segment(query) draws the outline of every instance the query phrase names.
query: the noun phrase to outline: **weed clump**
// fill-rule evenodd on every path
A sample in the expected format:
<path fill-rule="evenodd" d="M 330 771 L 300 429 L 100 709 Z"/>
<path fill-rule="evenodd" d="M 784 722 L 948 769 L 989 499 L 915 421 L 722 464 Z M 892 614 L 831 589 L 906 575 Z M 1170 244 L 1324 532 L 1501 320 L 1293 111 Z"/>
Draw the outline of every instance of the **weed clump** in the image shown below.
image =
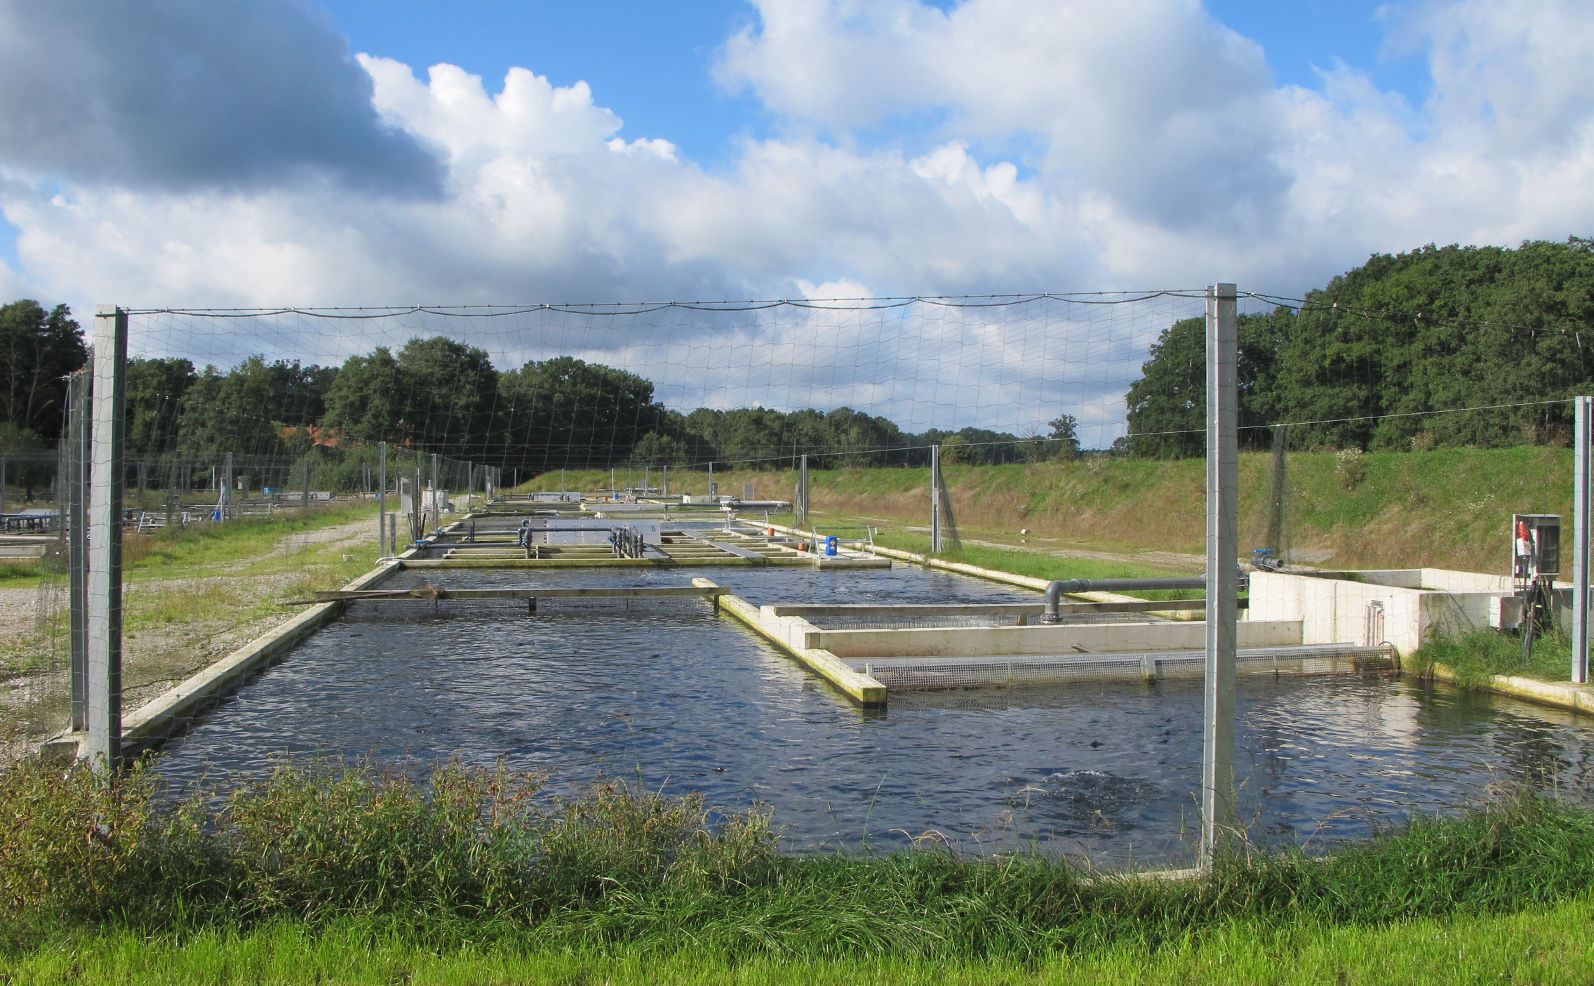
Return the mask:
<path fill-rule="evenodd" d="M 1035 853 L 973 858 L 942 848 L 883 854 L 781 855 L 768 810 L 719 811 L 696 795 L 669 798 L 607 777 L 571 794 L 554 795 L 539 776 L 447 762 L 424 780 L 363 761 L 283 761 L 269 774 L 222 797 L 163 800 L 151 774 L 136 766 L 110 784 L 90 770 L 19 758 L 0 774 L 0 919 L 12 943 L 53 930 L 115 925 L 162 933 L 296 921 L 313 929 L 355 919 L 403 929 L 406 939 L 448 944 L 497 940 L 559 950 L 623 949 L 792 958 L 1030 959 L 1133 945 L 1157 948 L 1244 921 L 1271 927 L 1384 923 L 1406 919 L 1505 912 L 1570 898 L 1594 887 L 1594 811 L 1528 791 L 1509 792 L 1456 818 L 1419 818 L 1325 859 L 1294 851 L 1235 851 L 1201 878 L 1145 879 L 1089 873 L 1073 860 Z"/>
<path fill-rule="evenodd" d="M 1439 635 L 1426 642 L 1422 648 L 1406 659 L 1425 674 L 1437 663 L 1453 671 L 1457 686 L 1469 690 L 1483 687 L 1495 675 L 1532 677 L 1545 681 L 1569 681 L 1571 665 L 1571 643 L 1568 635 L 1561 632 L 1545 633 L 1535 639 L 1529 660 L 1524 664 L 1522 637 L 1510 631 L 1484 628 L 1465 633 Z"/>

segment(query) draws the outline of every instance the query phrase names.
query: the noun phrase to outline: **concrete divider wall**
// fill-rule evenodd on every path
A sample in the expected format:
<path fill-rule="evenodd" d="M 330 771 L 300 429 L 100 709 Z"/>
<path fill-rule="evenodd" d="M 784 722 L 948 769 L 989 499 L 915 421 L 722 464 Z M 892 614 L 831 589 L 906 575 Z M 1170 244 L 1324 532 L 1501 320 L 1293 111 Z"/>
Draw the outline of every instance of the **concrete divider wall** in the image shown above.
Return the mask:
<path fill-rule="evenodd" d="M 716 606 L 721 613 L 734 617 L 788 652 L 825 678 L 850 698 L 864 706 L 884 706 L 887 698 L 886 687 L 874 678 L 856 671 L 828 650 L 807 646 L 805 636 L 816 629 L 811 623 L 799 617 L 776 617 L 767 612 L 773 607 L 758 608 L 734 595 L 727 594 L 716 597 Z M 693 585 L 701 587 L 716 587 L 715 583 L 708 579 L 694 578 Z"/>
<path fill-rule="evenodd" d="M 1396 570 L 1359 573 L 1356 580 L 1257 571 L 1250 576 L 1250 620 L 1299 620 L 1302 624 L 1302 644 L 1390 644 L 1404 657 L 1438 634 L 1459 634 L 1486 627 L 1498 621 L 1496 613 L 1502 593 L 1499 589 L 1453 590 L 1418 588 L 1428 572 L 1442 573 L 1448 582 L 1459 586 L 1499 584 L 1495 577 L 1460 578 L 1472 574 L 1427 570 Z"/>
<path fill-rule="evenodd" d="M 782 625 L 795 646 L 823 649 L 842 658 L 1021 655 L 1027 654 L 1109 653 L 1119 651 L 1185 650 L 1204 647 L 1205 624 L 1193 622 L 1091 624 L 1044 626 L 925 628 L 873 630 L 820 630 L 798 617 L 776 617 L 770 606 L 764 620 Z M 1265 621 L 1249 620 L 1238 623 L 1239 647 L 1289 646 L 1302 643 L 1301 621 Z"/>

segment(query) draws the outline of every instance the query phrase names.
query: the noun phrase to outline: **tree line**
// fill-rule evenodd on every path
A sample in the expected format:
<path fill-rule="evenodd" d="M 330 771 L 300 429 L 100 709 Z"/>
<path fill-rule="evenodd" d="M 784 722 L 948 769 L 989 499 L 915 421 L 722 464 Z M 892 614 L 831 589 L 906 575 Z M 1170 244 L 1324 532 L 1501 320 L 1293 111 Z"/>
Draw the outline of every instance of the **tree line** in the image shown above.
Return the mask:
<path fill-rule="evenodd" d="M 657 402 L 653 382 L 628 371 L 563 356 L 500 371 L 484 350 L 440 336 L 377 349 L 330 367 L 253 356 L 230 368 L 198 367 L 182 358 L 131 359 L 128 366 L 127 449 L 132 456 L 247 454 L 281 455 L 383 441 L 530 475 L 558 468 L 723 464 L 779 469 L 806 453 L 825 465 L 924 465 L 931 445 L 941 445 L 947 461 L 986 464 L 1067 458 L 1079 453 L 1075 419 L 1062 413 L 1041 433 L 1021 435 L 975 428 L 910 433 L 888 419 L 854 410 L 698 409 L 684 415 Z M 1527 242 L 1518 248 L 1429 246 L 1405 254 L 1378 256 L 1309 293 L 1302 304 L 1239 317 L 1240 436 L 1244 447 L 1265 448 L 1274 441 L 1270 425 L 1287 421 L 1290 446 L 1393 450 L 1449 445 L 1500 446 L 1564 441 L 1571 430 L 1567 397 L 1589 392 L 1594 380 L 1594 337 L 1583 337 L 1594 318 L 1594 241 L 1573 237 L 1565 243 Z M 60 436 L 68 375 L 86 361 L 83 334 L 67 308 L 22 300 L 0 307 L 0 451 L 46 453 Z M 1204 454 L 1204 320 L 1180 320 L 1161 333 L 1126 397 L 1128 434 L 1113 451 L 1148 458 Z M 1498 405 L 1513 407 L 1463 413 L 1431 413 Z"/>
<path fill-rule="evenodd" d="M 656 401 L 654 383 L 634 373 L 565 356 L 531 362 L 504 372 L 496 368 L 484 350 L 444 337 L 414 338 L 396 351 L 382 346 L 333 368 L 253 356 L 226 371 L 179 358 L 130 359 L 127 374 L 127 448 L 130 455 L 160 456 L 172 453 L 212 458 L 229 451 L 252 455 L 301 455 L 310 448 L 382 442 L 500 467 L 508 474 L 531 475 L 559 468 L 724 464 L 779 469 L 804 454 L 834 465 L 919 465 L 927 461 L 929 444 L 946 444 L 953 460 L 986 465 L 1077 452 L 1072 417 L 1060 416 L 1052 434 L 1027 438 L 980 428 L 909 433 L 887 418 L 852 410 L 699 409 L 684 415 Z"/>
<path fill-rule="evenodd" d="M 1306 295 L 1303 304 L 1238 318 L 1241 446 L 1265 448 L 1274 440 L 1269 424 L 1299 422 L 1286 430 L 1290 447 L 1385 451 L 1450 446 L 1494 447 L 1566 442 L 1571 429 L 1570 397 L 1589 394 L 1594 383 L 1594 313 L 1594 240 L 1572 237 L 1565 243 L 1530 241 L 1516 248 L 1432 245 L 1397 255 L 1379 255 Z M 1204 319 L 1180 320 L 1163 332 L 1127 395 L 1129 435 L 1118 447 L 1136 456 L 1175 457 L 1204 455 L 1205 375 Z"/>

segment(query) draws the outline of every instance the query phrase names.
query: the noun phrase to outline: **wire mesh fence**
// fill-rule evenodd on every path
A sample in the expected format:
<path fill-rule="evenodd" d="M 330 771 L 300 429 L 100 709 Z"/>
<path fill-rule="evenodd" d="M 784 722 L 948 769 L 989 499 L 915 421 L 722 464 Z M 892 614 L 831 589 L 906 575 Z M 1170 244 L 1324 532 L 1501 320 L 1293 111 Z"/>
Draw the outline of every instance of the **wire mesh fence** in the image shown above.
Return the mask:
<path fill-rule="evenodd" d="M 998 525 L 1026 531 L 1021 498 L 994 487 L 958 487 L 968 467 L 1177 460 L 1204 452 L 1203 290 L 1160 290 L 1135 293 L 809 301 L 232 311 L 161 309 L 129 312 L 122 478 L 130 559 L 191 528 L 297 518 L 367 505 L 380 493 L 408 500 L 401 542 L 423 534 L 417 502 L 442 495 L 466 507 L 529 485 L 621 495 L 668 493 L 670 469 L 680 490 L 712 487 L 715 476 L 736 476 L 745 497 L 789 501 L 806 516 L 815 501 L 802 479 L 758 479 L 760 471 L 922 470 L 928 494 L 913 501 L 934 548 L 958 548 L 972 525 L 976 544 Z M 1240 431 L 1242 446 L 1242 551 L 1263 570 L 1318 573 L 1358 554 L 1345 546 L 1347 523 L 1390 452 L 1515 446 L 1535 451 L 1454 523 L 1475 525 L 1480 539 L 1499 528 L 1493 510 L 1559 512 L 1570 394 L 1592 377 L 1578 330 L 1564 325 L 1513 326 L 1331 307 L 1260 294 L 1241 297 Z M 61 711 L 70 669 L 70 510 L 63 492 L 96 451 L 74 437 L 66 413 L 58 450 L 4 451 L 0 495 L 7 533 L 54 539 L 41 552 L 31 623 L 12 626 L 13 707 Z M 1102 543 L 1133 543 L 1136 533 L 1111 526 L 1112 503 L 1082 501 L 1048 508 Z M 1155 504 L 1158 525 L 1197 533 L 1177 546 L 1194 550 L 1203 524 L 1202 489 L 1195 485 Z M 1388 548 L 1380 558 L 1419 553 L 1434 527 L 1401 529 L 1370 513 L 1365 535 Z M 898 494 L 863 483 L 851 500 L 830 498 L 824 510 L 856 516 Z M 167 661 L 142 672 L 136 646 L 127 669 L 135 687 L 154 687 L 184 669 Z M 348 525 L 364 525 L 353 555 L 368 563 L 376 540 L 373 517 L 348 515 Z M 278 537 L 290 552 L 320 545 L 310 526 Z M 141 635 L 158 636 L 135 591 L 128 610 Z M 1414 368 L 1408 356 L 1415 345 L 1448 371 Z M 1098 496 L 1138 497 L 1133 476 Z M 1348 602 L 1365 622 L 1375 620 L 1369 601 Z M 974 626 L 960 616 L 922 626 Z M 1480 609 L 1469 625 L 1500 625 Z M 1142 620 L 1123 613 L 1092 622 Z M 1436 494 L 1414 487 L 1407 502 Z"/>

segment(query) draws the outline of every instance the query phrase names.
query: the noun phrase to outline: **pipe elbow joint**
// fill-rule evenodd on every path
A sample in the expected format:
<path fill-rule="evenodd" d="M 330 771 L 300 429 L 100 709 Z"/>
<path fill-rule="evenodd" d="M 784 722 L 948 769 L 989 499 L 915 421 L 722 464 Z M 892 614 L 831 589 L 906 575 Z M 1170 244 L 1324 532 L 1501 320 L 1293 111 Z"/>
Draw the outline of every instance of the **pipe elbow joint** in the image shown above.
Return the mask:
<path fill-rule="evenodd" d="M 1045 610 L 1041 618 L 1041 622 L 1047 624 L 1054 624 L 1061 621 L 1059 610 L 1061 596 L 1066 592 L 1073 591 L 1080 591 L 1085 580 L 1055 580 L 1049 583 L 1045 591 Z"/>

